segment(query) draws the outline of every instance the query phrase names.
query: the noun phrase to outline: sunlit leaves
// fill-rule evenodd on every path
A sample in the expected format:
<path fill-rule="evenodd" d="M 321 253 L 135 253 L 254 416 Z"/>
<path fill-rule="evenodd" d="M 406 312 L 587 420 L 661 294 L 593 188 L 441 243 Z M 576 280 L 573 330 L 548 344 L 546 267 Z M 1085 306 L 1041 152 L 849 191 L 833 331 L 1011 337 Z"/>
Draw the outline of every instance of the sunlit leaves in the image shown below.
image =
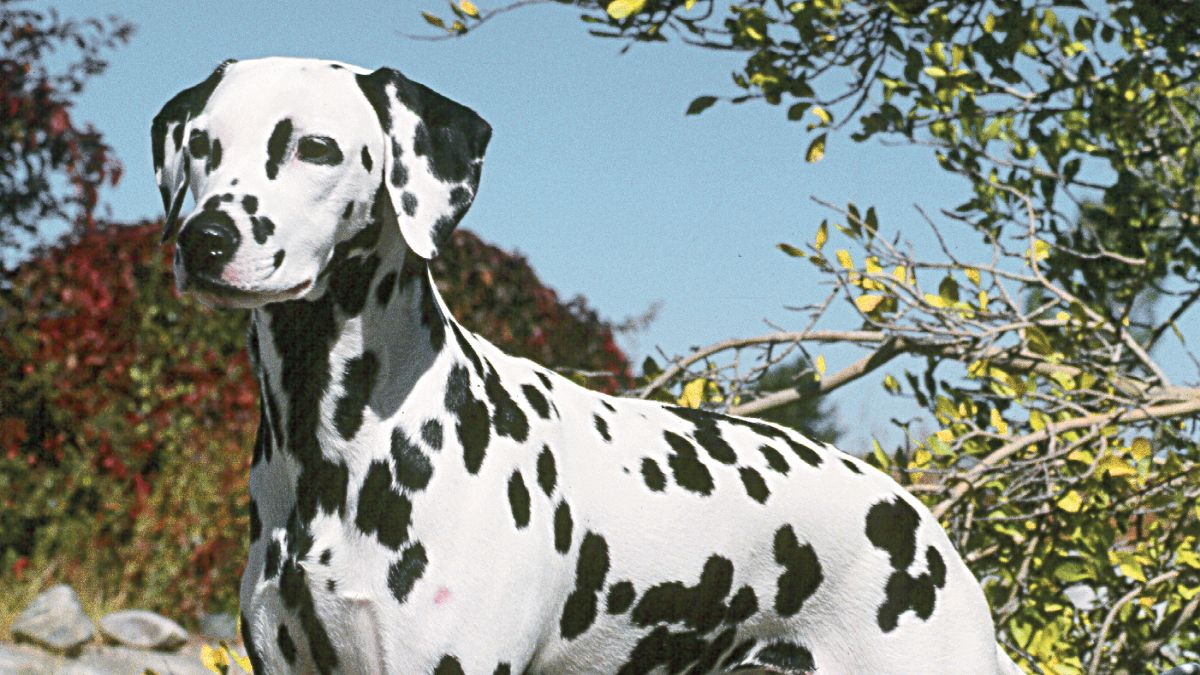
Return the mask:
<path fill-rule="evenodd" d="M 826 134 L 821 134 L 812 140 L 806 153 L 805 158 L 807 162 L 812 163 L 819 162 L 825 155 Z"/>
<path fill-rule="evenodd" d="M 612 0 L 606 8 L 607 14 L 615 20 L 622 20 L 641 11 L 646 4 L 646 0 Z"/>

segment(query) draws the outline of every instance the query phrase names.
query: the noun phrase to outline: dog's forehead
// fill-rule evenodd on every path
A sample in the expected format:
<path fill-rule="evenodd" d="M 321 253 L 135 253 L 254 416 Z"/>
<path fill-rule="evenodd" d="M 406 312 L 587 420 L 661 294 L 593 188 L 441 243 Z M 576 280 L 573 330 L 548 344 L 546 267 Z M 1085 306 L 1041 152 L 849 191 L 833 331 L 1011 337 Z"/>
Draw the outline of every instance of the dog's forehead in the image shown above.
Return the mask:
<path fill-rule="evenodd" d="M 379 133 L 375 115 L 354 76 L 370 72 L 361 68 L 337 62 L 309 59 L 267 58 L 233 63 L 227 69 L 221 83 L 213 93 L 199 120 L 210 126 L 231 126 L 250 133 L 269 132 L 280 119 L 288 118 L 296 129 L 326 133 Z"/>

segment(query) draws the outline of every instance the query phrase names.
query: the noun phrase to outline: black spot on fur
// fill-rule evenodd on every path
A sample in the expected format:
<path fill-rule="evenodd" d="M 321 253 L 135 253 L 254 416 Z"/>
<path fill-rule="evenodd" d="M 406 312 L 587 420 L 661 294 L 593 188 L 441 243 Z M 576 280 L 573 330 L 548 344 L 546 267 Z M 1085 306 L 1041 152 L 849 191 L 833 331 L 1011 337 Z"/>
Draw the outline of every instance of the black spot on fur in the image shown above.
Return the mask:
<path fill-rule="evenodd" d="M 537 459 L 537 480 L 541 488 L 547 497 L 550 497 L 555 487 L 557 475 L 556 466 L 553 454 L 548 446 L 544 445 Z"/>
<path fill-rule="evenodd" d="M 397 272 L 389 272 L 380 281 L 376 289 L 376 295 L 377 303 L 382 306 L 387 305 L 396 286 Z"/>
<path fill-rule="evenodd" d="M 352 200 L 347 203 L 342 212 L 341 217 L 344 221 L 350 219 L 353 213 L 355 202 Z"/>
<path fill-rule="evenodd" d="M 464 675 L 463 669 L 457 658 L 452 655 L 444 655 L 434 670 L 434 675 Z"/>
<path fill-rule="evenodd" d="M 289 665 L 294 665 L 296 657 L 296 646 L 289 633 L 286 625 L 281 624 L 278 629 L 277 642 L 282 655 Z"/>
<path fill-rule="evenodd" d="M 261 537 L 262 525 L 258 508 L 255 500 L 251 497 L 249 507 L 250 531 L 250 539 L 251 543 L 255 542 Z"/>
<path fill-rule="evenodd" d="M 405 191 L 401 198 L 402 208 L 405 214 L 409 217 L 415 216 L 418 204 L 417 198 L 415 194 L 411 192 Z"/>
<path fill-rule="evenodd" d="M 757 644 L 756 640 L 750 639 L 742 642 L 730 652 L 726 658 L 722 663 L 722 667 L 728 670 L 744 664 L 744 660 L 752 648 Z"/>
<path fill-rule="evenodd" d="M 337 668 L 338 658 L 325 626 L 317 615 L 312 596 L 303 567 L 289 559 L 284 563 L 280 576 L 280 595 L 286 608 L 297 614 L 318 672 L 324 675 L 332 672 Z"/>
<path fill-rule="evenodd" d="M 428 561 L 424 547 L 420 543 L 415 543 L 404 551 L 399 559 L 391 564 L 388 571 L 387 584 L 393 595 L 400 604 L 405 603 L 409 594 L 416 583 L 424 574 Z"/>
<path fill-rule="evenodd" d="M 373 352 L 369 351 L 346 362 L 342 381 L 343 393 L 337 402 L 334 414 L 335 427 L 343 439 L 348 440 L 353 438 L 363 424 L 364 410 L 370 398 L 379 371 L 379 359 Z"/>
<path fill-rule="evenodd" d="M 787 641 L 775 641 L 766 645 L 755 654 L 754 661 L 757 665 L 765 666 L 778 669 L 784 672 L 795 673 L 814 671 L 816 667 L 811 652 L 803 646 Z"/>
<path fill-rule="evenodd" d="M 856 463 L 851 460 L 843 458 L 842 461 L 845 467 L 854 473 L 859 474 L 863 473 L 859 467 L 858 467 Z"/>
<path fill-rule="evenodd" d="M 720 417 L 702 410 L 672 406 L 668 406 L 668 410 L 692 422 L 695 426 L 694 436 L 697 442 L 713 459 L 725 464 L 734 464 L 737 458 L 733 449 L 724 439 L 717 424 Z"/>
<path fill-rule="evenodd" d="M 544 419 L 548 419 L 550 410 L 547 400 L 535 386 L 530 384 L 526 384 L 521 387 L 526 399 L 537 414 Z"/>
<path fill-rule="evenodd" d="M 470 190 L 460 186 L 455 188 L 451 191 L 450 198 L 450 205 L 457 210 L 464 208 L 469 205 L 472 196 Z"/>
<path fill-rule="evenodd" d="M 693 421 L 700 428 L 703 418 L 713 420 L 713 425 L 718 420 L 731 424 L 746 427 L 764 437 L 781 441 L 788 445 L 801 460 L 815 467 L 820 466 L 823 461 L 820 455 L 811 448 L 792 439 L 786 431 L 773 425 L 755 420 L 725 415 L 713 412 L 673 406 L 668 406 L 668 409 L 681 417 Z"/>
<path fill-rule="evenodd" d="M 408 538 L 408 530 L 411 520 L 412 505 L 407 497 L 392 489 L 392 474 L 386 462 L 377 460 L 371 463 L 363 482 L 359 495 L 355 524 L 364 534 L 374 534 L 382 544 L 394 550 L 398 549 Z"/>
<path fill-rule="evenodd" d="M 396 470 L 396 479 L 403 486 L 412 490 L 422 490 L 428 485 L 433 469 L 429 459 L 407 436 L 399 426 L 393 428 L 391 439 L 391 452 Z"/>
<path fill-rule="evenodd" d="M 275 230 L 275 226 L 272 220 L 265 216 L 251 216 L 252 233 L 255 241 L 260 245 L 265 244 L 269 236 L 273 234 Z"/>
<path fill-rule="evenodd" d="M 621 581 L 610 586 L 607 596 L 606 609 L 607 613 L 615 615 L 623 613 L 629 609 L 636 597 L 635 589 L 632 583 L 628 581 Z"/>
<path fill-rule="evenodd" d="M 456 429 L 463 449 L 464 463 L 469 473 L 477 474 L 483 462 L 490 437 L 490 424 L 486 405 L 480 400 L 475 398 L 470 387 L 470 377 L 468 369 L 461 365 L 455 365 L 450 372 L 445 399 L 445 407 L 457 418 Z"/>
<path fill-rule="evenodd" d="M 443 431 L 442 424 L 437 419 L 429 419 L 422 425 L 422 438 L 427 445 L 433 450 L 437 451 L 441 449 L 443 441 Z"/>
<path fill-rule="evenodd" d="M 278 574 L 280 562 L 282 555 L 281 545 L 278 539 L 272 539 L 267 548 L 264 563 L 264 571 L 263 573 L 264 579 L 269 580 L 273 578 Z"/>
<path fill-rule="evenodd" d="M 279 168 L 288 147 L 293 130 L 293 126 L 290 119 L 285 118 L 276 124 L 269 138 L 267 147 L 268 157 L 266 164 L 266 174 L 269 179 L 275 179 L 278 174 Z"/>
<path fill-rule="evenodd" d="M 594 426 L 605 442 L 611 442 L 611 437 L 608 426 L 607 421 L 597 414 L 593 414 L 594 422 Z"/>
<path fill-rule="evenodd" d="M 277 251 L 274 255 L 273 260 L 273 268 L 278 269 L 281 265 L 285 256 L 285 251 L 281 249 Z"/>
<path fill-rule="evenodd" d="M 589 530 L 584 536 L 580 547 L 576 570 L 576 581 L 575 588 L 566 600 L 560 622 L 560 631 L 564 640 L 571 640 L 585 632 L 594 622 L 597 612 L 597 594 L 602 588 L 609 569 L 608 547 L 604 538 Z"/>
<path fill-rule="evenodd" d="M 332 550 L 326 547 L 322 552 L 319 558 L 319 563 L 322 565 L 327 565 L 330 563 L 332 555 Z"/>
<path fill-rule="evenodd" d="M 923 620 L 929 619 L 935 607 L 937 590 L 945 585 L 946 566 L 940 553 L 932 546 L 925 548 L 926 570 L 914 578 L 907 570 L 914 563 L 917 545 L 916 534 L 920 524 L 920 515 L 909 503 L 897 495 L 889 500 L 884 500 L 871 507 L 866 518 L 866 535 L 874 546 L 888 553 L 893 570 L 885 586 L 885 600 L 879 609 L 877 618 L 881 629 L 886 633 L 897 628 L 899 618 L 905 611 L 912 610 Z"/>
<path fill-rule="evenodd" d="M 714 485 L 712 474 L 698 456 L 695 446 L 685 438 L 669 431 L 664 431 L 664 436 L 674 452 L 668 459 L 668 463 L 671 468 L 677 484 L 683 488 L 701 495 L 707 496 L 712 492 Z"/>
<path fill-rule="evenodd" d="M 785 475 L 789 473 L 790 467 L 783 455 L 773 447 L 769 445 L 761 445 L 759 450 L 767 461 L 770 468 L 776 472 Z"/>
<path fill-rule="evenodd" d="M 368 148 L 365 144 L 361 151 L 361 161 L 363 166 L 366 171 L 370 172 L 373 166 L 372 158 Z"/>
<path fill-rule="evenodd" d="M 608 401 L 602 400 L 600 402 L 603 407 L 608 411 L 615 414 L 616 410 L 615 407 L 611 405 Z"/>
<path fill-rule="evenodd" d="M 219 209 L 221 204 L 220 195 L 213 195 L 206 200 L 202 206 L 202 210 L 207 211 Z"/>
<path fill-rule="evenodd" d="M 571 543 L 573 524 L 568 504 L 564 501 L 559 502 L 555 512 L 554 523 L 555 549 L 560 553 L 566 555 L 569 551 Z"/>
<path fill-rule="evenodd" d="M 505 662 L 502 662 L 498 664 L 493 672 L 493 675 L 511 675 L 511 667 L 509 663 Z"/>
<path fill-rule="evenodd" d="M 210 173 L 218 168 L 222 159 L 222 145 L 219 139 L 214 139 L 212 143 L 210 156 L 206 165 L 206 173 Z"/>
<path fill-rule="evenodd" d="M 527 417 L 502 385 L 498 375 L 494 369 L 489 369 L 485 381 L 485 391 L 493 409 L 493 423 L 497 434 L 511 438 L 518 442 L 523 442 L 528 438 L 529 426 Z"/>
<path fill-rule="evenodd" d="M 778 579 L 775 606 L 777 613 L 785 617 L 790 617 L 799 612 L 803 604 L 817 589 L 823 580 L 822 570 L 814 550 L 810 544 L 800 544 L 791 525 L 784 525 L 776 533 L 774 540 L 774 559 L 785 568 Z"/>
<path fill-rule="evenodd" d="M 451 323 L 451 328 L 460 349 L 470 362 L 476 374 L 481 377 L 484 375 L 482 362 L 477 353 L 465 336 L 457 323 Z"/>
<path fill-rule="evenodd" d="M 536 375 L 548 392 L 553 390 L 553 384 L 551 379 L 545 374 L 541 372 L 535 372 Z"/>
<path fill-rule="evenodd" d="M 427 273 L 421 279 L 421 324 L 428 328 L 431 347 L 435 353 L 440 351 L 444 344 L 445 338 L 445 324 L 439 309 L 436 304 L 434 292 Z"/>
<path fill-rule="evenodd" d="M 335 591 L 336 587 L 336 579 L 330 578 L 326 580 L 326 590 L 331 593 Z"/>
<path fill-rule="evenodd" d="M 390 179 L 391 184 L 398 189 L 404 187 L 408 181 L 408 171 L 402 159 L 402 147 L 393 139 L 391 144 L 393 153 L 392 168 Z"/>
<path fill-rule="evenodd" d="M 652 459 L 647 457 L 642 459 L 641 470 L 645 483 L 649 489 L 656 492 L 660 492 L 664 490 L 666 485 L 666 477 L 656 462 Z"/>
<path fill-rule="evenodd" d="M 716 627 L 725 617 L 728 611 L 725 601 L 731 589 L 734 569 L 732 562 L 728 559 L 714 554 L 706 560 L 698 582 L 692 587 L 681 581 L 670 581 L 658 584 L 645 591 L 631 613 L 631 621 L 638 626 L 649 626 L 661 623 L 682 624 L 700 633 L 705 633 Z"/>
<path fill-rule="evenodd" d="M 748 496 L 760 503 L 765 503 L 769 497 L 770 493 L 765 481 L 760 473 L 754 469 L 749 467 L 742 467 L 739 471 L 741 479 Z"/>
<path fill-rule="evenodd" d="M 519 471 L 514 471 L 510 478 L 508 485 L 508 497 L 511 510 L 517 529 L 523 529 L 528 526 L 530 518 L 530 494 Z"/>
<path fill-rule="evenodd" d="M 363 310 L 370 288 L 370 283 L 380 262 L 379 255 L 369 255 L 364 257 L 348 257 L 343 260 L 330 275 L 330 289 L 335 300 L 345 313 L 350 316 L 356 316 Z"/>
<path fill-rule="evenodd" d="M 752 587 L 747 585 L 741 587 L 731 600 L 729 604 L 726 621 L 730 623 L 740 623 L 746 620 L 756 613 L 758 608 L 756 595 Z"/>

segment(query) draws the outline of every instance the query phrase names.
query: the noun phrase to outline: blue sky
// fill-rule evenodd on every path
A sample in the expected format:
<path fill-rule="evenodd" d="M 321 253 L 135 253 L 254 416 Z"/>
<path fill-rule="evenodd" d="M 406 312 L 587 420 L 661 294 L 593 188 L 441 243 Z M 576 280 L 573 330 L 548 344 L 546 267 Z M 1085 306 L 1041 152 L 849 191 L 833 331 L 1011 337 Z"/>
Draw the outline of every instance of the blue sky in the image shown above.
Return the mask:
<path fill-rule="evenodd" d="M 117 219 L 157 217 L 161 208 L 151 171 L 149 120 L 174 93 L 204 78 L 223 59 L 280 55 L 331 58 L 368 67 L 391 66 L 478 111 L 494 128 L 478 198 L 462 224 L 496 245 L 525 254 L 542 279 L 566 297 L 582 293 L 604 316 L 618 320 L 662 301 L 662 310 L 650 328 L 624 345 L 637 360 L 659 347 L 671 354 L 724 338 L 766 332 L 765 318 L 791 330 L 803 327 L 806 318 L 783 308 L 816 301 L 826 293 L 810 266 L 779 253 L 776 242 L 809 242 L 820 220 L 831 215 L 808 197 L 877 206 L 885 230 L 901 230 L 919 246 L 929 240 L 912 203 L 935 208 L 957 204 L 966 184 L 938 170 L 929 150 L 851 143 L 845 133 L 831 136 L 824 161 L 807 165 L 802 157 L 811 137 L 801 124 L 785 120 L 784 110 L 759 104 L 718 105 L 700 116 L 685 117 L 684 110 L 696 94 L 733 94 L 731 77 L 740 55 L 700 51 L 676 44 L 637 46 L 622 56 L 620 42 L 589 37 L 573 8 L 554 4 L 526 9 L 496 19 L 464 39 L 439 42 L 411 41 L 400 33 L 430 33 L 419 10 L 443 11 L 440 0 L 400 0 L 345 3 L 287 2 L 188 2 L 124 0 L 118 11 L 139 27 L 131 43 L 113 54 L 109 71 L 83 92 L 76 115 L 101 129 L 126 167 L 122 183 L 105 195 Z M 835 399 L 854 444 L 888 428 L 886 417 L 904 410 L 871 382 L 861 382 Z M 67 17 L 94 14 L 95 2 L 52 2 Z M 831 351 L 830 370 L 849 363 L 856 353 Z M 854 328 L 848 313 L 839 313 L 827 327 Z M 951 238 L 951 243 L 966 246 L 974 237 Z M 484 9 L 499 2 L 475 0 Z"/>

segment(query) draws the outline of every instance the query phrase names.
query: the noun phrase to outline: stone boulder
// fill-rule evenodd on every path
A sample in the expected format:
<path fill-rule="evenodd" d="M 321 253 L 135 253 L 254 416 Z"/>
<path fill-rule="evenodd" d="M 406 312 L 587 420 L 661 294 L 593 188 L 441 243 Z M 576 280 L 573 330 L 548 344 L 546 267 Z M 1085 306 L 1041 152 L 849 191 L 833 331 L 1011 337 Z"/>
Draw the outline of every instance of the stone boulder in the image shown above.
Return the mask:
<path fill-rule="evenodd" d="M 140 649 L 167 651 L 177 650 L 187 642 L 188 634 L 179 624 L 158 614 L 144 610 L 123 610 L 107 614 L 99 620 L 99 629 L 104 638 L 112 643 Z"/>
<path fill-rule="evenodd" d="M 74 589 L 67 585 L 57 585 L 41 593 L 16 617 L 11 626 L 11 633 L 17 641 L 30 642 L 53 652 L 71 655 L 78 653 L 82 646 L 92 640 L 95 626 L 85 613 Z"/>

